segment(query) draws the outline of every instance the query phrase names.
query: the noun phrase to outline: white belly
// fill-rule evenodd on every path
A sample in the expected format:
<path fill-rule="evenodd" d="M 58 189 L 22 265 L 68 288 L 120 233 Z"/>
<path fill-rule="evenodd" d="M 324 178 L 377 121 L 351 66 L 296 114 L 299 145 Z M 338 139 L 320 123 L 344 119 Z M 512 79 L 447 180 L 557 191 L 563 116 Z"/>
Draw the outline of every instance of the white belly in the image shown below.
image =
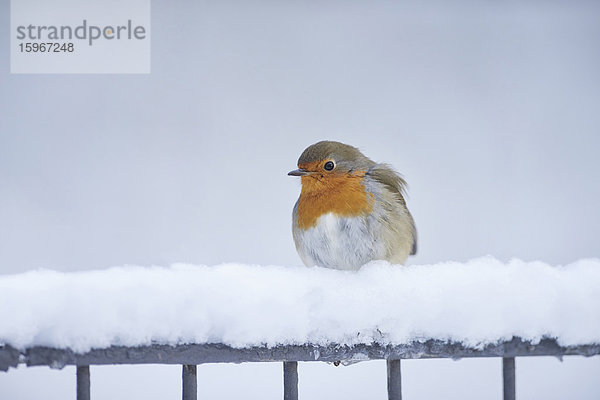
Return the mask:
<path fill-rule="evenodd" d="M 376 239 L 377 235 L 377 225 L 367 217 L 339 217 L 331 213 L 320 216 L 315 226 L 306 230 L 296 229 L 294 233 L 294 237 L 298 251 L 304 263 L 309 266 L 320 266 L 337 269 L 348 270 L 356 270 L 370 261 L 385 258 L 385 250 L 384 245 L 381 241 Z"/>

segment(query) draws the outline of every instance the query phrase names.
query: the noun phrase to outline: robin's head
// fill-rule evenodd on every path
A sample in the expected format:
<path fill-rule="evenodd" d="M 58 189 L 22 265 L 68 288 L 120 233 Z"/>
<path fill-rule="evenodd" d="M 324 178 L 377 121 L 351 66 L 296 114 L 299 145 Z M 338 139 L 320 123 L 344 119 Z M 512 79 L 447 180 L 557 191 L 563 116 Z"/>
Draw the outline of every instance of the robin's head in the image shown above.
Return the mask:
<path fill-rule="evenodd" d="M 288 175 L 293 176 L 301 176 L 304 185 L 306 178 L 313 178 L 317 180 L 326 180 L 329 178 L 336 178 L 349 177 L 359 175 L 363 176 L 369 168 L 375 164 L 374 162 L 365 156 L 355 147 L 338 142 L 332 141 L 322 141 L 312 145 L 305 149 L 299 158 L 298 163 L 298 169 L 289 172 Z"/>
<path fill-rule="evenodd" d="M 302 229 L 306 229 L 315 225 L 318 218 L 323 214 L 330 213 L 340 216 L 350 217 L 369 213 L 372 209 L 373 203 L 373 195 L 365 192 L 364 178 L 368 171 L 375 163 L 363 155 L 356 147 L 333 141 L 321 141 L 310 146 L 304 150 L 298 161 L 298 169 L 291 171 L 288 175 L 301 177 L 302 188 L 297 207 L 297 225 Z"/>

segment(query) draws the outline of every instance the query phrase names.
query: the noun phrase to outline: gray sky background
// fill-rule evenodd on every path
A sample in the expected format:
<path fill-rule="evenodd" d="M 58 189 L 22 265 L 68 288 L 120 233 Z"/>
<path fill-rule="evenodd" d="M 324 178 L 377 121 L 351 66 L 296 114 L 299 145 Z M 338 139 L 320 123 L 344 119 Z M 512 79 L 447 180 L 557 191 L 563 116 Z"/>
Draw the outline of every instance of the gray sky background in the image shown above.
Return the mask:
<path fill-rule="evenodd" d="M 419 230 L 419 254 L 409 260 L 413 264 L 467 259 L 489 254 L 505 260 L 515 257 L 557 264 L 600 255 L 600 167 L 598 157 L 600 134 L 600 2 L 569 1 L 396 3 L 388 2 L 189 2 L 180 1 L 152 3 L 152 73 L 148 75 L 10 75 L 9 70 L 9 37 L 6 30 L 0 42 L 0 130 L 0 274 L 14 273 L 42 267 L 68 271 L 104 268 L 122 264 L 161 265 L 183 262 L 212 265 L 223 262 L 300 265 L 291 237 L 291 210 L 300 190 L 298 180 L 287 176 L 305 147 L 321 139 L 339 140 L 359 147 L 372 159 L 392 164 L 410 182 L 408 203 Z M 500 360 L 406 361 L 404 392 L 408 399 L 447 398 L 450 392 L 463 399 L 500 398 Z M 599 357 L 591 359 L 568 359 L 561 364 L 552 359 L 517 360 L 518 391 L 522 398 L 598 398 Z M 317 365 L 301 365 L 301 393 L 305 398 L 386 396 L 384 363 L 364 363 L 346 368 Z M 148 398 L 178 396 L 180 370 L 176 367 L 103 367 L 92 370 L 94 398 L 126 398 L 131 393 Z M 256 393 L 256 398 L 280 398 L 280 365 L 202 366 L 200 397 L 227 387 L 228 393 Z M 0 375 L 0 398 L 23 399 L 68 397 L 74 394 L 74 370 L 21 369 Z M 0 2 L 1 26 L 9 26 L 9 1 Z"/>

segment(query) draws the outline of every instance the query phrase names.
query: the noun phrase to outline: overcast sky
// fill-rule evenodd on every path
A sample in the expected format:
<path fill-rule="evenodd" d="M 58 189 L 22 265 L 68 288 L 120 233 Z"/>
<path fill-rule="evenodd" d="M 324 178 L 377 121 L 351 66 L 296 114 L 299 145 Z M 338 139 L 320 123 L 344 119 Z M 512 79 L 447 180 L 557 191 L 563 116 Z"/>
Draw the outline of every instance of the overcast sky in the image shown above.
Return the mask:
<path fill-rule="evenodd" d="M 408 261 L 413 264 L 467 259 L 489 254 L 505 260 L 515 257 L 557 264 L 600 255 L 600 164 L 598 160 L 600 140 L 600 3 L 575 1 L 529 2 L 445 2 L 411 5 L 388 2 L 189 2 L 152 2 L 152 73 L 148 75 L 10 75 L 8 56 L 0 64 L 0 274 L 43 268 L 67 271 L 104 268 L 122 264 L 161 265 L 182 262 L 210 265 L 230 261 L 258 264 L 301 265 L 291 238 L 291 210 L 300 190 L 299 180 L 286 176 L 305 147 L 322 139 L 340 140 L 358 147 L 371 159 L 392 164 L 409 182 L 408 204 L 419 230 L 419 254 Z M 465 399 L 498 397 L 500 360 L 409 362 L 405 368 L 412 398 L 439 398 L 443 389 Z M 600 386 L 584 377 L 600 375 L 599 357 L 558 363 L 552 360 L 518 360 L 518 389 L 529 398 L 598 398 Z M 373 390 L 384 391 L 385 370 L 375 362 L 351 367 L 305 366 L 304 393 L 341 393 L 317 379 L 320 374 L 339 376 L 339 387 L 352 388 L 359 376 L 365 385 L 350 390 L 346 398 L 362 398 Z M 72 371 L 20 370 L 0 375 L 0 392 L 19 393 L 32 374 L 60 393 L 71 393 Z M 217 382 L 224 368 L 257 377 L 274 390 L 258 389 L 257 398 L 280 398 L 280 365 L 256 366 L 204 366 Z M 463 377 L 476 372 L 480 388 L 458 383 L 431 387 L 430 374 Z M 179 369 L 156 367 L 120 367 L 139 377 L 179 376 Z M 9 1 L 0 4 L 2 26 L 9 26 Z M 9 55 L 9 35 L 0 35 L 0 53 Z M 36 398 L 36 387 L 29 387 L 22 398 Z M 107 375 L 119 380 L 114 367 L 104 367 Z M 105 389 L 107 398 L 119 398 Z"/>

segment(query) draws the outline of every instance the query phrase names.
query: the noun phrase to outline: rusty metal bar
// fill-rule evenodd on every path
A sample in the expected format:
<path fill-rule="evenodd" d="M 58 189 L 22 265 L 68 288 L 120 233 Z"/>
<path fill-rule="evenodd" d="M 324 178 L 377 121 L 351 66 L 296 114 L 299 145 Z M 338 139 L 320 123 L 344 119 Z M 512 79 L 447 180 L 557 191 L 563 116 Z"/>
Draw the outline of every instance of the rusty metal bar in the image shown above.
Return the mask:
<path fill-rule="evenodd" d="M 401 387 L 401 359 L 395 360 L 387 360 L 387 380 L 388 400 L 402 400 Z"/>
<path fill-rule="evenodd" d="M 76 366 L 76 396 L 77 400 L 90 400 L 90 369 L 88 365 Z"/>
<path fill-rule="evenodd" d="M 197 365 L 182 365 L 182 400 L 197 400 Z"/>
<path fill-rule="evenodd" d="M 502 359 L 503 369 L 503 400 L 516 400 L 515 375 L 515 357 L 507 357 Z"/>
<path fill-rule="evenodd" d="M 297 369 L 298 363 L 295 361 L 283 361 L 284 385 L 284 400 L 298 400 L 298 373 Z"/>

